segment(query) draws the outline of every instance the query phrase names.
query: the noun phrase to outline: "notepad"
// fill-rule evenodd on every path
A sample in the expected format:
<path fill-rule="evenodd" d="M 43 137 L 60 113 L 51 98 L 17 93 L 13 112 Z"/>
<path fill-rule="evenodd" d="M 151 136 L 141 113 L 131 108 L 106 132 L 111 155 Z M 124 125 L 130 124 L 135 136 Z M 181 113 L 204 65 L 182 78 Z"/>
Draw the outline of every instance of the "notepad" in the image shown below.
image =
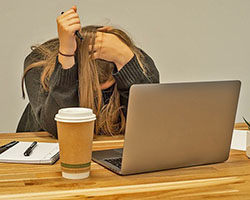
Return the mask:
<path fill-rule="evenodd" d="M 0 162 L 15 163 L 19 163 L 40 164 L 52 164 L 56 162 L 59 158 L 59 144 L 57 143 L 52 143 L 38 142 L 36 147 L 34 149 L 30 156 L 24 156 L 24 153 L 27 148 L 33 143 L 31 142 L 19 142 L 19 143 L 7 150 L 1 154 L 0 155 Z"/>

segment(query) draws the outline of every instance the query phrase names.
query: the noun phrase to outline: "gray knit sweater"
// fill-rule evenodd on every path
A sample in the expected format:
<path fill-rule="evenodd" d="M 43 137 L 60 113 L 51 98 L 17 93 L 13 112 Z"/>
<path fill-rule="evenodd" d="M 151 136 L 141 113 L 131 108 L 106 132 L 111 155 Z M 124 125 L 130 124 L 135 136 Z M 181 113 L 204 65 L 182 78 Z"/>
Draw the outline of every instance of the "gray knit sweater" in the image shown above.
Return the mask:
<path fill-rule="evenodd" d="M 57 138 L 57 131 L 56 124 L 54 117 L 60 108 L 69 107 L 75 107 L 79 106 L 78 89 L 78 73 L 77 62 L 71 69 L 63 69 L 57 58 L 55 69 L 51 76 L 49 83 L 49 91 L 45 91 L 42 87 L 40 79 L 42 68 L 32 68 L 27 74 L 25 78 L 25 82 L 27 93 L 29 98 L 29 102 L 24 111 L 17 127 L 17 132 L 47 131 Z M 113 72 L 113 76 L 116 81 L 118 91 L 120 95 L 120 104 L 125 107 L 123 111 L 126 117 L 130 86 L 134 84 L 151 83 L 159 83 L 159 73 L 153 61 L 146 53 L 142 51 L 145 59 L 144 61 L 147 71 L 147 75 L 144 74 L 135 55 L 119 72 L 115 69 Z M 114 85 L 109 88 L 102 91 L 104 103 L 107 103 L 113 91 Z M 34 51 L 28 56 L 26 58 L 24 64 L 25 68 L 35 60 L 32 60 Z"/>

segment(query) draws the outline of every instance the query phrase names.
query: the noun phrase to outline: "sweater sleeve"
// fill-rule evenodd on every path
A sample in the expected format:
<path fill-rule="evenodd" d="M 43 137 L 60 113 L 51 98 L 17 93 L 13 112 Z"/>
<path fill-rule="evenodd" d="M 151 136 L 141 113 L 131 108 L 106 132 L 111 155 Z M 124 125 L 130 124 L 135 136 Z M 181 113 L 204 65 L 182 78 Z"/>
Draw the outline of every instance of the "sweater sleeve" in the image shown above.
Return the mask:
<path fill-rule="evenodd" d="M 78 84 L 77 63 L 72 68 L 64 70 L 61 65 L 56 58 L 55 68 L 50 78 L 49 85 L 49 91 L 44 90 L 41 84 L 41 74 L 44 68 L 40 67 L 37 67 L 30 70 L 27 74 L 25 78 L 25 83 L 32 111 L 35 117 L 36 121 L 43 130 L 47 131 L 53 135 L 53 136 L 57 137 L 57 132 L 56 123 L 54 119 L 55 115 L 60 108 L 66 107 L 79 106 L 78 93 Z M 25 67 L 32 63 L 28 56 L 25 61 Z"/>
<path fill-rule="evenodd" d="M 119 72 L 115 68 L 113 72 L 113 76 L 115 79 L 117 84 L 117 88 L 120 95 L 120 103 L 122 107 L 123 105 L 123 112 L 126 117 L 127 113 L 127 109 L 129 94 L 130 87 L 134 84 L 158 83 L 159 83 L 159 73 L 151 57 L 147 55 L 144 51 L 140 50 L 142 53 L 144 57 L 142 62 L 143 66 L 146 70 L 146 73 L 144 73 L 135 55 Z"/>

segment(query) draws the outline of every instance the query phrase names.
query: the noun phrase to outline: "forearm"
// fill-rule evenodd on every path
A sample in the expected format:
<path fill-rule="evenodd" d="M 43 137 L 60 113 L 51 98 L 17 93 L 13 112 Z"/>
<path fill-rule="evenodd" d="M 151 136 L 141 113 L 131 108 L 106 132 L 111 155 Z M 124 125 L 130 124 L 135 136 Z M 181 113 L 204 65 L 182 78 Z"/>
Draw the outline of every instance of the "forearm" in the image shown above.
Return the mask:
<path fill-rule="evenodd" d="M 134 84 L 155 83 L 159 83 L 159 73 L 153 61 L 147 54 L 143 53 L 145 57 L 143 62 L 145 66 L 143 66 L 145 70 L 143 70 L 138 61 L 135 55 L 122 69 L 118 71 L 119 70 L 114 69 L 113 73 L 113 77 L 115 78 L 117 84 L 118 90 L 129 90 L 132 85 Z"/>
<path fill-rule="evenodd" d="M 54 117 L 60 108 L 66 107 L 79 106 L 78 98 L 77 71 L 77 67 L 75 66 L 71 68 L 66 70 L 62 68 L 60 63 L 57 62 L 55 68 L 55 69 L 50 78 L 49 85 L 49 91 L 45 91 L 42 87 L 40 81 L 40 74 L 37 69 L 34 69 L 29 72 L 26 77 L 26 85 L 29 98 L 32 109 L 33 112 L 37 121 L 41 125 L 42 129 L 49 132 L 57 138 L 57 134 L 56 123 Z"/>
<path fill-rule="evenodd" d="M 126 117 L 129 94 L 130 87 L 134 84 L 156 83 L 159 83 L 159 73 L 153 61 L 146 53 L 142 51 L 144 58 L 143 63 L 145 64 L 144 68 L 145 66 L 146 73 L 144 72 L 135 56 L 119 71 L 115 70 L 113 73 L 113 75 L 116 81 L 119 94 L 120 94 L 120 105 L 124 107 L 123 111 Z"/>

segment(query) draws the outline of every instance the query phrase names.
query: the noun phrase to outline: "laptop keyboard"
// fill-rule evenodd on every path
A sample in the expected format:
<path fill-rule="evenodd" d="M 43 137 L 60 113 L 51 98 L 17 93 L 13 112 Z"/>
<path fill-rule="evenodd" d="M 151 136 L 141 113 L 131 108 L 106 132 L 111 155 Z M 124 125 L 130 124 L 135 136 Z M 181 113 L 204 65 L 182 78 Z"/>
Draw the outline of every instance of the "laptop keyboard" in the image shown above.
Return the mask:
<path fill-rule="evenodd" d="M 107 159 L 104 159 L 104 161 L 108 162 L 117 167 L 120 169 L 121 169 L 122 158 L 111 158 Z"/>

